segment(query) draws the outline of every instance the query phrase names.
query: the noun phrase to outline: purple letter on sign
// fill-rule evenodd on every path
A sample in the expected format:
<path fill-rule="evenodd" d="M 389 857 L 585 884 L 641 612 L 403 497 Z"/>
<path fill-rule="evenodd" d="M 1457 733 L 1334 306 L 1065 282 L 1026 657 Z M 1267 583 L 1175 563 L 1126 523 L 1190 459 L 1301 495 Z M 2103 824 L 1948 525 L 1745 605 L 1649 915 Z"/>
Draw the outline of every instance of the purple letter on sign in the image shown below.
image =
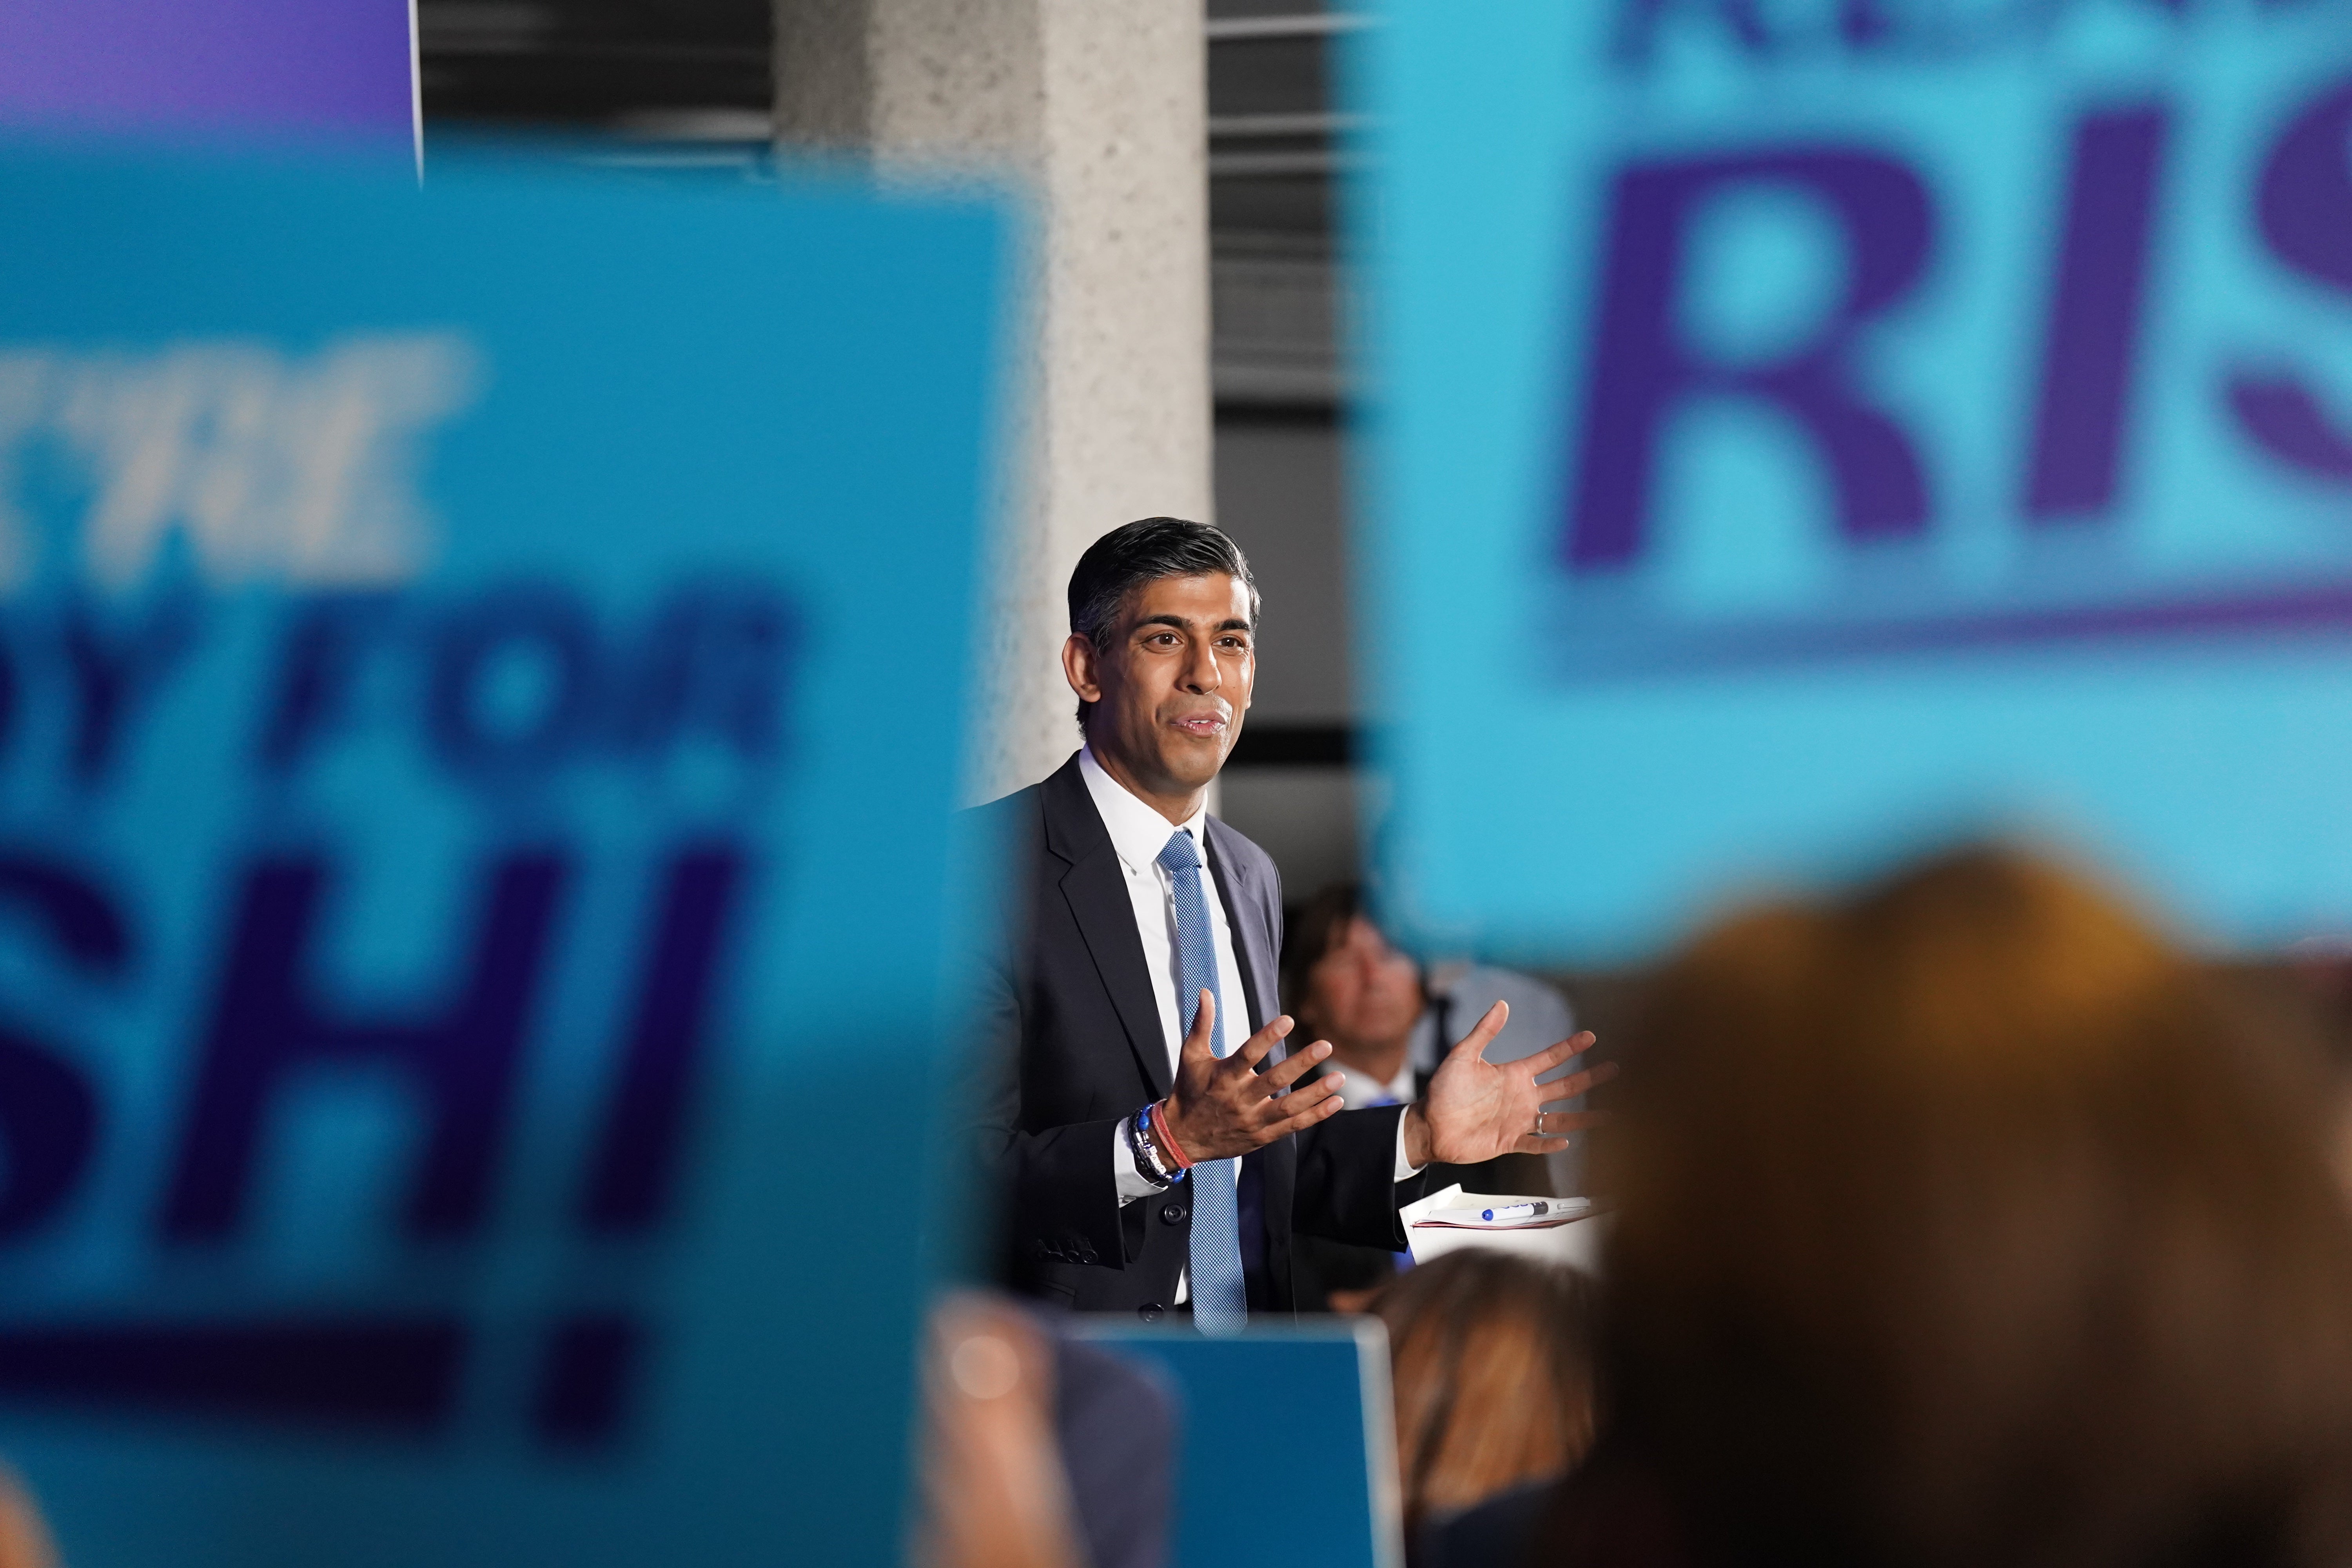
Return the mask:
<path fill-rule="evenodd" d="M 1565 555 L 1571 569 L 1608 568 L 1638 557 L 1644 541 L 1659 427 L 1678 402 L 1694 395 L 1732 393 L 1773 402 L 1807 429 L 1831 464 L 1843 534 L 1855 542 L 1913 535 L 1928 517 L 1924 481 L 1911 444 L 1891 418 L 1858 399 L 1848 384 L 1846 356 L 1858 326 L 1901 297 L 1919 275 L 1930 248 L 1932 212 L 1918 178 L 1903 164 L 1874 154 L 1832 149 L 1801 150 L 1630 166 L 1618 178 Z M 1733 365 L 1711 360 L 1684 342 L 1674 323 L 1690 218 L 1704 198 L 1727 187 L 1752 182 L 1793 185 L 1823 200 L 1841 222 L 1850 261 L 1845 296 L 1810 342 L 1776 361 Z"/>
<path fill-rule="evenodd" d="M 2263 168 L 2257 204 L 2257 221 L 2268 249 L 2285 265 L 2314 282 L 2352 295 L 2352 164 L 2347 164 L 2347 135 L 2352 135 L 2352 83 L 2328 92 L 2287 128 Z M 2304 379 L 2296 374 L 2242 372 L 2228 378 L 2227 397 L 2242 429 L 2269 454 L 2315 477 L 2352 482 L 2352 437 L 2336 428 Z"/>
<path fill-rule="evenodd" d="M 550 851 L 510 854 L 488 875 L 478 936 L 449 1006 L 394 1016 L 331 1013 L 313 1000 L 314 929 L 328 868 L 316 856 L 261 862 L 247 878 L 161 1231 L 170 1240 L 215 1241 L 234 1234 L 243 1220 L 265 1113 L 283 1081 L 311 1061 L 386 1060 L 408 1067 L 431 1108 L 431 1124 L 407 1206 L 407 1230 L 415 1237 L 470 1235 L 488 1211 L 518 1064 L 531 1016 L 558 894 L 568 868 L 567 858 Z"/>
<path fill-rule="evenodd" d="M 2090 116 L 2076 130 L 2065 229 L 2050 312 L 2025 507 L 2029 519 L 2095 512 L 2108 507 L 2116 490 L 2149 247 L 2156 181 L 2168 121 L 2162 109 L 2141 108 Z"/>

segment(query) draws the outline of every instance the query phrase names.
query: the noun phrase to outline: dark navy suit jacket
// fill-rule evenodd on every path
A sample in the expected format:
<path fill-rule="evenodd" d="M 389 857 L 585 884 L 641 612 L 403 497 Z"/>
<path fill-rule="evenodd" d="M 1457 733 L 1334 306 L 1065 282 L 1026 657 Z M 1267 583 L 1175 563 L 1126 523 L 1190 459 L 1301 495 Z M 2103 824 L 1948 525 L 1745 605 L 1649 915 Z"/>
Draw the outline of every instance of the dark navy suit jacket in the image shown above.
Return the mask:
<path fill-rule="evenodd" d="M 1189 1253 L 1190 1184 L 1120 1206 L 1111 1159 L 1118 1121 L 1171 1092 L 1170 1054 L 1123 872 L 1075 758 L 1042 783 L 982 808 L 1007 848 L 1003 939 L 984 963 L 980 1010 L 992 1067 L 980 1113 L 982 1144 L 1000 1186 L 1007 1277 L 1015 1288 L 1079 1310 L 1133 1310 L 1150 1321 L 1168 1310 Z M 1283 1313 L 1292 1310 L 1292 1238 L 1296 1231 L 1391 1249 L 1405 1246 L 1399 1205 L 1421 1195 L 1421 1181 L 1393 1181 L 1399 1106 L 1342 1112 L 1244 1158 L 1242 1175 L 1242 1246 L 1251 1309 Z M 1205 824 L 1209 863 L 1234 938 L 1252 1033 L 1276 1015 L 1281 912 L 1278 875 L 1267 855 L 1213 816 Z"/>

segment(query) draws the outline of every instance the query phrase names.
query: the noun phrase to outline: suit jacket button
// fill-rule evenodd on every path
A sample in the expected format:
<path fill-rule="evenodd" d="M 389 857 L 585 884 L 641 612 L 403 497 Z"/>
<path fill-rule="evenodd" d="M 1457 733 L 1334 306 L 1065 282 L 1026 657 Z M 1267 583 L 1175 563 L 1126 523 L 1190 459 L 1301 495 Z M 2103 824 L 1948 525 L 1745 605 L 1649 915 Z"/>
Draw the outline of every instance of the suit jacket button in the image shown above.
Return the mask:
<path fill-rule="evenodd" d="M 1180 1225 L 1186 1219 L 1188 1212 L 1183 1204 L 1172 1202 L 1163 1205 L 1159 1215 L 1164 1223 L 1171 1226 Z"/>
<path fill-rule="evenodd" d="M 1140 1320 L 1148 1323 L 1160 1321 L 1165 1316 L 1165 1310 L 1160 1303 L 1145 1303 L 1138 1309 L 1138 1314 Z"/>

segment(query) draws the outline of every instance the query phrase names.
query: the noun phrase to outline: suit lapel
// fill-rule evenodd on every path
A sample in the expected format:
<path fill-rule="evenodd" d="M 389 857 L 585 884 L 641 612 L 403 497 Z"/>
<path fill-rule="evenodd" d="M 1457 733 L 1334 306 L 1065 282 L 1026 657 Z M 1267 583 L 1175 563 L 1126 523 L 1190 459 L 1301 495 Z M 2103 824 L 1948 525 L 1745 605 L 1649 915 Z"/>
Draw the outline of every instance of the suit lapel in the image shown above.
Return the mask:
<path fill-rule="evenodd" d="M 1046 781 L 1044 799 L 1047 849 L 1069 863 L 1058 884 L 1154 1098 L 1165 1097 L 1171 1089 L 1168 1046 L 1123 871 L 1074 758 Z"/>

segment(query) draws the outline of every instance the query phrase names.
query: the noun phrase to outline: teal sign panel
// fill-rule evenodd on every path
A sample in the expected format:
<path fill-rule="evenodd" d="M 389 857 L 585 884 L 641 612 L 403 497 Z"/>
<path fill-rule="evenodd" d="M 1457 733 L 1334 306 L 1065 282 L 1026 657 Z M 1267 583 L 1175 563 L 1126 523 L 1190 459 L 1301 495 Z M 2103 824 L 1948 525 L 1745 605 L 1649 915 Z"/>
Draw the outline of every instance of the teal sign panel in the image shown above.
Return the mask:
<path fill-rule="evenodd" d="M 2352 925 L 2352 6 L 2342 0 L 1506 0 L 1480 6 L 1394 0 L 1359 57 L 1358 87 L 1380 125 L 1358 215 L 1375 289 L 1368 361 L 1375 405 L 1363 633 L 1397 804 L 1385 847 L 1397 913 L 1424 931 L 1517 954 L 1602 964 L 1639 958 L 1738 892 L 1851 873 L 1923 845 L 1990 832 L 2051 842 L 2113 866 L 2212 941 L 2264 945 Z"/>
<path fill-rule="evenodd" d="M 985 207 L 879 199 L 843 184 L 692 192 L 445 159 L 426 186 L 360 168 L 0 151 L 0 1453 L 28 1477 L 74 1565 L 888 1563 L 899 1554 L 916 1325 L 932 1260 L 912 1221 L 939 1142 L 942 960 L 958 917 L 950 820 L 1004 237 Z"/>
<path fill-rule="evenodd" d="M 1402 1568 L 1403 1552 L 1388 1339 L 1378 1319 L 1330 1319 L 1213 1340 L 1192 1331 L 1125 1327 L 1108 1320 L 1083 1322 L 1074 1331 L 1093 1344 L 1159 1372 L 1173 1394 L 1182 1440 L 1177 1464 L 1171 1568 Z M 1265 1488 L 1255 1481 L 1265 1456 L 1279 1456 L 1284 1496 L 1298 1506 L 1271 1506 Z"/>

